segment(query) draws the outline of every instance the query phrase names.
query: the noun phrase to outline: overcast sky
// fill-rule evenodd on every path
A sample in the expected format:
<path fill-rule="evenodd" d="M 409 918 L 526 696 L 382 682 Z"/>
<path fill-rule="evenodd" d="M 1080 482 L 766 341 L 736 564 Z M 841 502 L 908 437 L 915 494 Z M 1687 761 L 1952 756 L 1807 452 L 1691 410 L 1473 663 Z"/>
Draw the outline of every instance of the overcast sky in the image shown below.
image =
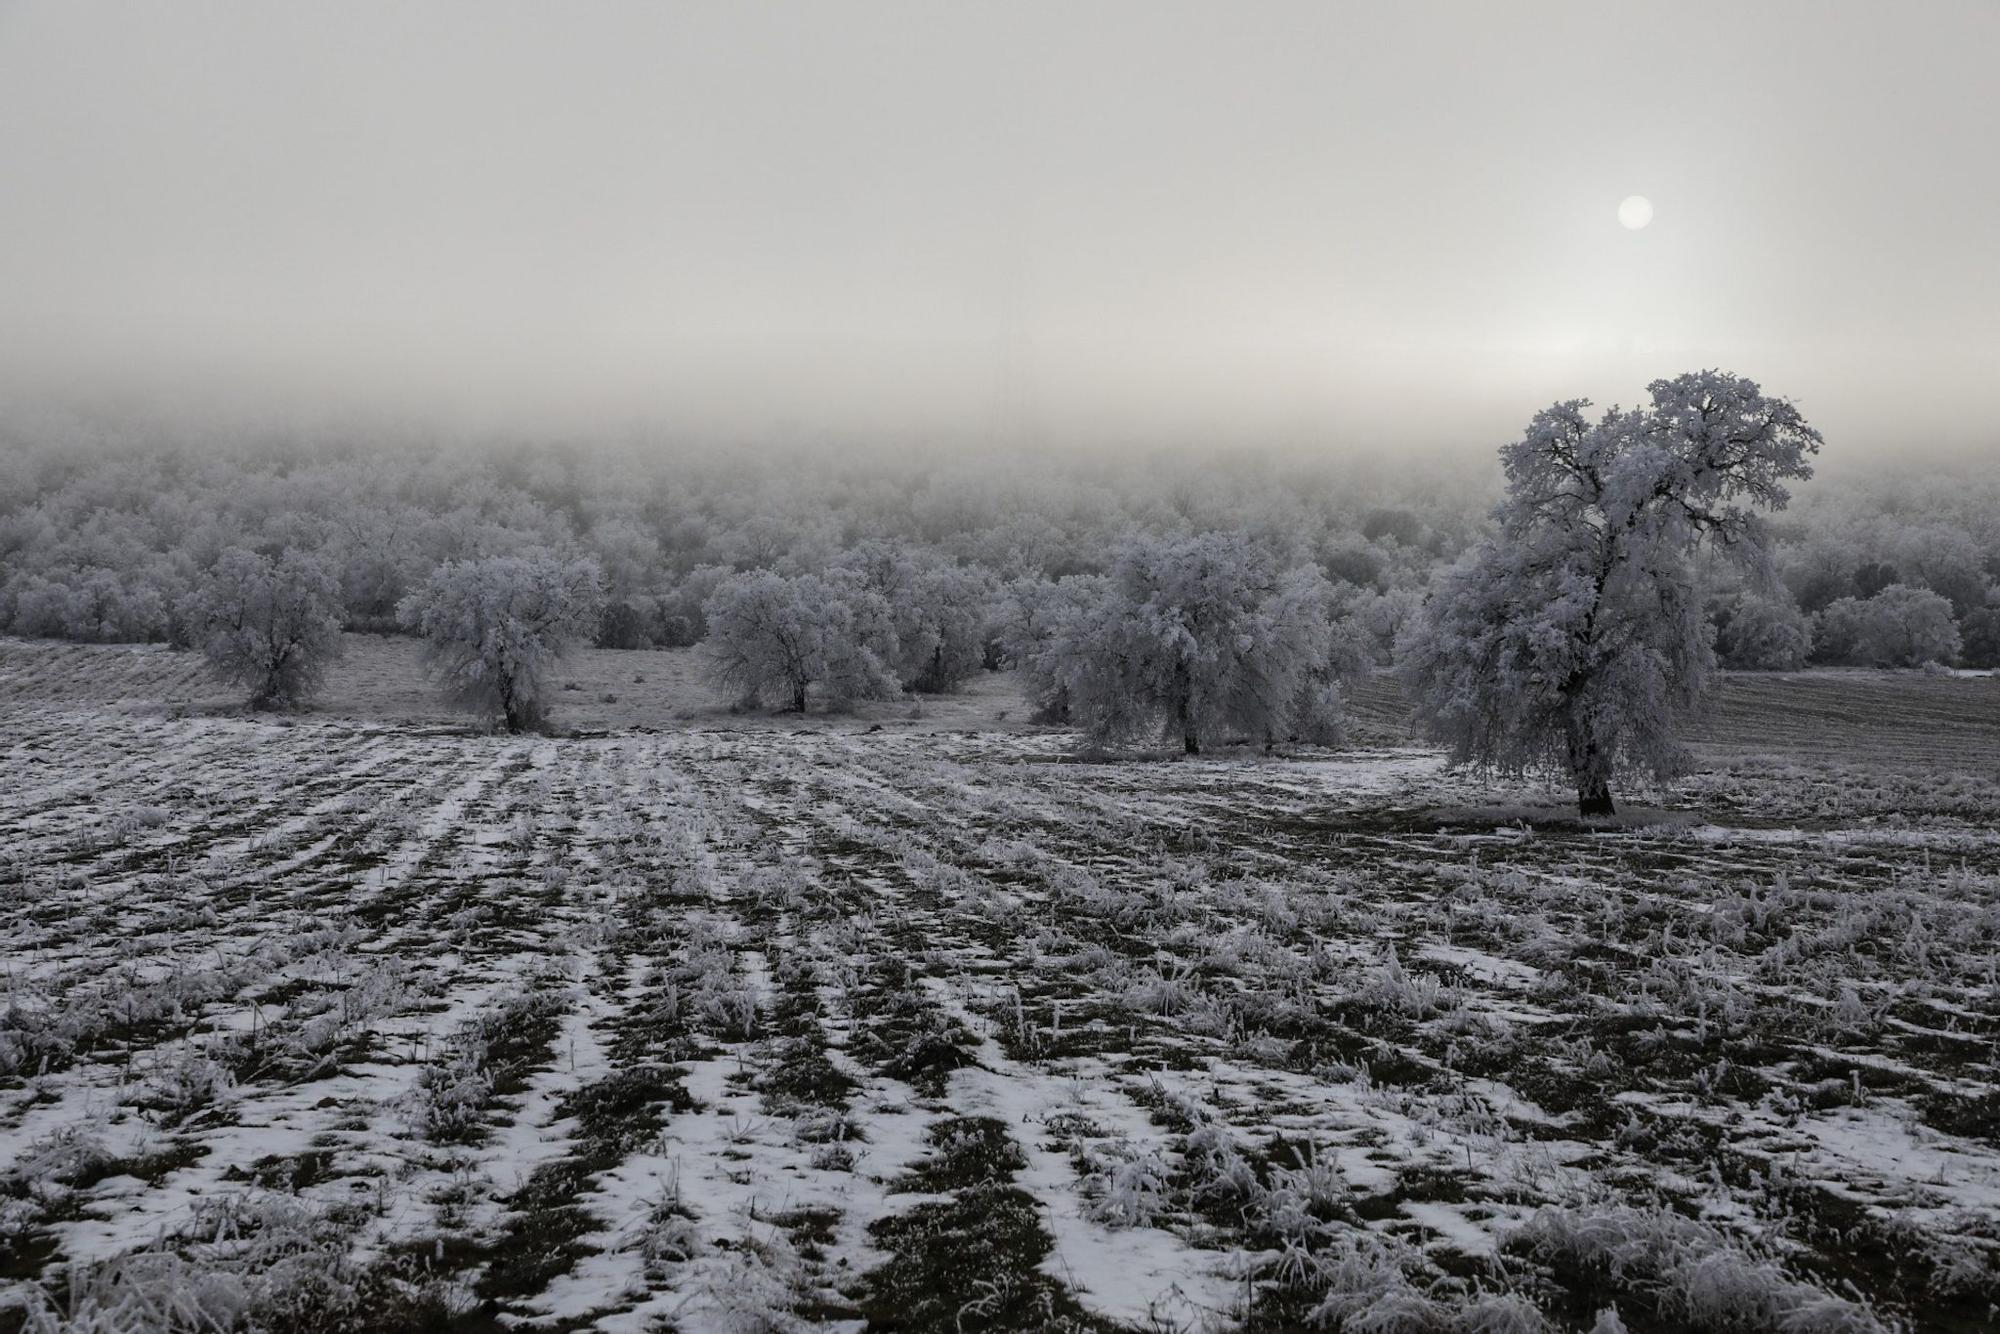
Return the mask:
<path fill-rule="evenodd" d="M 994 3 L 94 4 L 0 2 L 0 395 L 137 395 L 278 411 L 329 404 L 574 430 L 631 419 L 720 436 L 1314 445 L 1335 448 L 1495 443 L 1556 397 L 1633 400 L 1652 377 L 1721 364 L 1798 400 L 1836 448 L 2000 447 L 2000 4 L 1992 0 L 1691 4 Z M 1621 228 L 1616 206 L 1635 193 L 1656 206 L 1649 228 Z"/>

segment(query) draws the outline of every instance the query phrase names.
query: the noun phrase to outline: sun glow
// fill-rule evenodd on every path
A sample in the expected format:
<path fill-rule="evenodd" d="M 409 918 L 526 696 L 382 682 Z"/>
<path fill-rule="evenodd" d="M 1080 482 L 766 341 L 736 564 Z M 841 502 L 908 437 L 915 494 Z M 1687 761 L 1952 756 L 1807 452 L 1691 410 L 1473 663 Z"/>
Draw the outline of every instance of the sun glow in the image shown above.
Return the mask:
<path fill-rule="evenodd" d="M 1619 205 L 1617 212 L 1620 223 L 1627 229 L 1636 231 L 1645 228 L 1652 220 L 1655 209 L 1648 198 L 1638 195 L 1626 197 Z"/>

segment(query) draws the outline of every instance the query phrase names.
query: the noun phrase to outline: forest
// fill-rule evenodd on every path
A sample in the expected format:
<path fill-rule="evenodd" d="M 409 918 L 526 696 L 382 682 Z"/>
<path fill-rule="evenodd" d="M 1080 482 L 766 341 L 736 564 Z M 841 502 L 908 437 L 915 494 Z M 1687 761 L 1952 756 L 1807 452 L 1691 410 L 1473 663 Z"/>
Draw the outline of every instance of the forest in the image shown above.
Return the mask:
<path fill-rule="evenodd" d="M 605 648 L 684 647 L 710 638 L 710 603 L 719 587 L 746 574 L 822 580 L 815 601 L 858 590 L 886 595 L 909 642 L 882 648 L 872 685 L 932 691 L 1006 659 L 1010 637 L 1069 581 L 1106 576 L 1123 544 L 1223 534 L 1241 559 L 1318 575 L 1327 616 L 1365 662 L 1388 664 L 1399 632 L 1433 580 L 1490 529 L 1496 481 L 1485 466 L 1397 465 L 1331 450 L 1323 457 L 1234 454 L 1072 458 L 1000 455 L 919 461 L 864 452 L 770 454 L 564 444 L 250 438 L 157 438 L 77 428 L 74 434 L 15 433 L 0 443 L 0 633 L 81 641 L 194 643 L 198 602 L 231 548 L 299 560 L 330 580 L 341 627 L 385 634 L 410 627 L 398 607 L 448 563 L 531 556 L 594 563 L 596 594 L 582 640 Z M 2000 478 L 1964 463 L 1873 470 L 1849 460 L 1836 476 L 1807 483 L 1771 525 L 1775 581 L 1705 561 L 1701 601 L 1721 666 L 1747 670 L 1795 670 L 1809 665 L 1990 668 L 2000 664 Z M 836 670 L 824 697 L 837 703 L 845 673 Z"/>

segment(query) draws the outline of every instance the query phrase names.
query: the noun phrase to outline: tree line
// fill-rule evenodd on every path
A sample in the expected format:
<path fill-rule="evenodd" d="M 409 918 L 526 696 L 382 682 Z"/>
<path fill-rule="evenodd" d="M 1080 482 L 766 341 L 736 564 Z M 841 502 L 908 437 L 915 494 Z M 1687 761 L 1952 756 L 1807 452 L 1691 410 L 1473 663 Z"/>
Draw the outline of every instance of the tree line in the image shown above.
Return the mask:
<path fill-rule="evenodd" d="M 231 545 L 275 555 L 287 548 L 315 552 L 333 567 L 345 626 L 356 631 L 396 631 L 399 601 L 444 562 L 545 550 L 595 559 L 605 582 L 602 615 L 590 638 L 601 647 L 685 646 L 706 638 L 705 599 L 727 575 L 764 568 L 789 576 L 857 562 L 864 546 L 895 546 L 1007 580 L 1100 571 L 1123 536 L 1238 530 L 1367 597 L 1419 592 L 1430 568 L 1474 540 L 1488 496 L 1474 480 L 1444 492 L 1417 477 L 1323 460 L 1128 460 L 972 458 L 917 469 L 895 460 L 761 453 L 747 458 L 662 447 L 654 450 L 494 444 L 431 448 L 418 441 L 156 440 L 147 435 L 69 436 L 0 425 L 0 633 L 103 642 L 188 642 L 181 600 Z"/>
<path fill-rule="evenodd" d="M 1684 761 L 1672 738 L 1721 667 L 1784 669 L 1816 663 L 1993 665 L 2000 657 L 2000 523 L 1991 480 L 1823 491 L 1786 513 L 1820 441 L 1790 405 L 1737 376 L 1706 372 L 1654 383 L 1643 406 L 1591 416 L 1582 400 L 1553 405 L 1501 452 L 1504 492 L 1497 506 L 1475 486 L 1421 489 L 1390 474 L 1356 479 L 1327 464 L 1055 464 L 1027 479 L 988 462 L 914 473 L 801 459 L 779 466 L 561 450 L 441 454 L 103 445 L 72 450 L 0 441 L 0 629 L 84 639 L 163 639 L 201 649 L 261 707 L 293 706 L 311 696 L 347 630 L 401 630 L 421 637 L 430 666 L 452 700 L 515 731 L 542 724 L 550 667 L 568 648 L 700 644 L 711 676 L 743 705 L 803 711 L 907 692 L 950 692 L 979 670 L 1018 668 L 1043 719 L 1070 723 L 1099 745 L 1151 737 L 1195 755 L 1218 741 L 1336 741 L 1345 679 L 1393 664 L 1411 689 L 1420 725 L 1465 761 L 1502 769 L 1551 768 L 1573 775 L 1584 810 L 1607 811 L 1615 772 L 1671 773 Z"/>
<path fill-rule="evenodd" d="M 1023 669 L 1046 721 L 1071 723 L 1102 744 L 1166 735 L 1191 755 L 1217 740 L 1336 742 L 1340 724 L 1340 680 L 1372 662 L 1369 646 L 1340 619 L 1334 586 L 1313 566 L 1288 566 L 1239 533 L 1123 540 L 1107 574 L 1001 584 L 987 573 L 877 545 L 819 573 L 739 572 L 720 579 L 703 604 L 706 669 L 746 707 L 836 708 L 902 693 L 949 693 L 976 672 L 1005 666 Z M 516 733 L 545 723 L 552 666 L 589 636 L 602 614 L 605 580 L 594 558 L 544 553 L 446 561 L 397 605 L 398 624 L 421 640 L 429 667 L 451 702 Z M 299 708 L 321 686 L 344 641 L 337 583 L 325 561 L 292 548 L 275 557 L 233 546 L 223 551 L 181 609 L 191 639 L 223 677 L 248 689 L 253 708 Z"/>

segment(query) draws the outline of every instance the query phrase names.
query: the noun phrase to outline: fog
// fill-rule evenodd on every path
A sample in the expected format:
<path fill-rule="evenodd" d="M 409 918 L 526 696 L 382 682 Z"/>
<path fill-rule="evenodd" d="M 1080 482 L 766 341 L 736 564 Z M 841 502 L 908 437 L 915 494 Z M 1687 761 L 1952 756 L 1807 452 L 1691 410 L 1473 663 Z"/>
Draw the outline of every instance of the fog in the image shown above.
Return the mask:
<path fill-rule="evenodd" d="M 1383 450 L 1490 447 L 1554 398 L 1635 399 L 1649 379 L 1718 364 L 1797 400 L 1838 450 L 1992 449 L 1991 375 L 2000 358 L 1998 5 L 1784 5 L 667 5 L 0 5 L 0 392 L 16 411 L 56 402 L 135 413 L 426 421 L 468 430 L 661 433 L 715 441 Z M 1632 193 L 1657 206 L 1650 228 L 1625 231 L 1614 211 Z"/>

